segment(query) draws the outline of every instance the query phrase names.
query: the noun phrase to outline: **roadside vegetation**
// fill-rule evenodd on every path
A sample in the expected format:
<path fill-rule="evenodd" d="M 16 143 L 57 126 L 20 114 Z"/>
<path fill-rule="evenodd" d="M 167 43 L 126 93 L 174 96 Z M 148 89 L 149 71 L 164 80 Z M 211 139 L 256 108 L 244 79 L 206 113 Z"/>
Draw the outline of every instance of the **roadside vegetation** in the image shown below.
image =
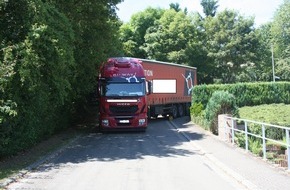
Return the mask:
<path fill-rule="evenodd" d="M 289 116 L 290 112 L 290 104 L 270 104 L 266 105 L 252 106 L 253 107 L 246 106 L 239 109 L 241 118 L 262 122 L 281 126 L 286 127 L 290 127 L 290 120 Z M 285 154 L 287 147 L 276 143 L 271 141 L 266 141 L 267 152 L 266 155 L 268 160 L 283 167 L 287 167 L 287 158 Z M 286 138 L 285 130 L 276 129 L 272 128 L 266 128 L 266 136 L 269 138 L 286 143 Z M 251 137 L 249 143 L 249 147 L 250 151 L 257 155 L 262 156 L 262 144 L 261 139 L 258 139 Z M 237 136 L 237 141 L 239 146 L 244 147 L 244 135 L 239 135 L 241 136 Z M 250 130 L 261 131 L 261 126 L 250 126 Z"/>
<path fill-rule="evenodd" d="M 290 112 L 289 95 L 290 82 L 276 83 L 271 82 L 269 83 L 256 84 L 250 83 L 223 85 L 203 85 L 196 87 L 193 91 L 193 104 L 191 108 L 191 117 L 194 123 L 195 123 L 217 135 L 218 135 L 218 114 L 228 114 L 234 117 L 281 126 L 286 127 L 290 127 L 290 120 L 289 116 Z M 281 166 L 286 167 L 287 165 L 287 160 L 285 154 L 286 147 L 278 143 L 268 140 L 267 139 L 266 144 L 267 153 L 266 154 L 268 159 Z M 285 130 L 277 128 L 267 127 L 265 129 L 265 137 L 277 141 L 286 143 L 286 135 Z M 251 152 L 259 156 L 263 155 L 262 146 L 262 139 L 252 135 L 248 135 L 248 147 Z M 262 127 L 261 125 L 248 122 L 248 132 L 262 137 Z M 235 143 L 240 147 L 245 148 L 246 141 L 244 132 L 235 132 Z M 239 121 L 237 125 L 243 128 L 245 123 Z M 263 102 L 269 103 L 264 105 Z"/>
<path fill-rule="evenodd" d="M 123 23 L 120 28 L 120 37 L 125 55 L 177 63 L 197 67 L 197 80 L 200 85 L 195 87 L 193 91 L 193 97 L 191 110 L 192 120 L 217 134 L 216 121 L 217 115 L 221 113 L 231 113 L 239 117 L 239 108 L 246 106 L 256 106 L 266 104 L 290 104 L 289 92 L 290 88 L 290 59 L 289 26 L 289 22 L 290 0 L 285 0 L 277 10 L 271 22 L 258 26 L 254 25 L 254 18 L 241 15 L 237 10 L 227 10 L 219 11 L 218 0 L 202 0 L 203 14 L 195 12 L 190 14 L 186 8 L 180 7 L 178 3 L 171 3 L 168 9 L 154 8 L 150 7 L 132 16 L 128 23 Z M 280 82 L 273 83 L 272 62 L 272 50 L 273 46 L 275 66 L 275 75 L 279 76 Z M 228 101 L 231 96 L 235 96 L 235 101 Z"/>
<path fill-rule="evenodd" d="M 210 108 L 214 104 L 219 105 L 220 111 L 216 111 L 219 114 L 231 114 L 241 118 L 247 114 L 246 108 L 250 109 L 255 106 L 268 105 L 267 112 L 272 114 L 268 116 L 264 112 L 260 114 L 258 108 L 250 112 L 251 118 L 256 118 L 261 117 L 263 113 L 265 121 L 270 121 L 265 119 L 272 116 L 272 120 L 274 117 L 275 109 L 280 109 L 270 105 L 277 104 L 285 104 L 290 105 L 290 99 L 289 95 L 290 87 L 290 82 L 266 82 L 262 83 L 243 83 L 229 84 L 201 85 L 197 86 L 193 89 L 192 106 L 191 108 L 192 118 L 194 121 L 208 129 L 211 129 L 216 135 L 217 127 L 216 123 L 213 127 L 210 123 L 217 118 L 217 113 L 214 118 L 209 119 L 208 115 L 209 109 L 211 114 L 217 110 Z M 226 99 L 223 101 L 228 101 L 231 96 L 235 98 L 231 102 L 231 106 L 226 105 L 221 103 L 220 99 Z M 217 92 L 222 92 L 218 100 L 214 98 L 213 94 Z M 276 110 L 276 113 L 281 113 L 282 111 Z M 282 122 L 287 118 L 280 118 Z M 285 110 L 285 114 L 290 112 Z M 232 94 L 230 96 L 226 93 Z M 234 107 L 238 107 L 239 109 L 237 109 Z M 264 107 L 260 108 L 264 110 Z M 243 115 L 241 116 L 241 110 Z M 244 107 L 244 109 L 239 110 Z M 271 107 L 271 111 L 269 107 Z"/>
<path fill-rule="evenodd" d="M 201 0 L 204 14 L 196 12 L 191 13 L 185 8 L 181 8 L 178 3 L 171 3 L 167 9 L 149 7 L 133 15 L 128 23 L 122 23 L 116 15 L 116 5 L 123 0 L 88 0 L 80 1 L 62 0 L 58 1 L 54 0 L 47 1 L 41 0 L 1 0 L 0 6 L 0 160 L 17 154 L 63 130 L 72 126 L 76 119 L 80 119 L 86 114 L 88 100 L 96 89 L 98 72 L 100 64 L 109 57 L 126 56 L 172 62 L 197 67 L 197 78 L 201 88 L 193 88 L 201 91 L 193 93 L 204 95 L 199 99 L 193 98 L 192 114 L 195 121 L 199 121 L 213 131 L 216 131 L 212 121 L 216 114 L 226 112 L 237 113 L 236 107 L 278 103 L 289 104 L 290 58 L 290 28 L 289 24 L 290 0 L 284 0 L 283 4 L 277 9 L 272 21 L 261 26 L 255 26 L 254 17 L 246 17 L 235 10 L 218 10 L 218 0 Z M 218 89 L 219 95 L 210 100 L 215 90 L 211 91 L 206 88 L 210 84 L 236 84 L 232 92 L 225 89 Z M 276 75 L 285 83 L 267 83 L 272 81 L 271 46 L 273 46 Z M 233 96 L 241 95 L 236 102 L 226 99 Z M 206 109 L 209 101 L 216 113 L 211 113 L 211 109 Z M 245 86 L 243 82 L 252 82 Z M 223 105 L 227 105 L 227 109 L 223 109 Z M 253 92 L 258 92 L 258 98 Z"/>
<path fill-rule="evenodd" d="M 254 106 L 247 106 L 240 108 L 239 109 L 240 117 L 246 119 L 263 122 L 282 126 L 286 126 L 290 127 L 290 104 L 286 104 L 280 103 L 282 104 L 273 104 Z"/>
<path fill-rule="evenodd" d="M 120 30 L 120 37 L 125 55 L 133 57 L 139 57 L 177 63 L 197 67 L 197 79 L 199 84 L 248 82 L 267 81 L 272 81 L 271 45 L 273 45 L 274 56 L 275 60 L 275 71 L 280 80 L 286 81 L 290 80 L 290 70 L 289 23 L 290 1 L 286 0 L 276 12 L 274 16 L 273 21 L 260 26 L 255 26 L 255 22 L 253 17 L 246 17 L 234 10 L 219 10 L 218 0 L 202 0 L 203 14 L 196 12 L 191 13 L 177 4 L 171 3 L 169 9 L 163 9 L 150 7 L 132 16 L 130 21 L 121 25 Z"/>
<path fill-rule="evenodd" d="M 103 1 L 103 0 L 70 1 L 16 0 L 2 1 L 0 3 L 0 123 L 0 160 L 4 157 L 14 155 L 48 138 L 52 135 L 72 126 L 73 122 L 82 118 L 86 112 L 87 103 L 97 84 L 96 78 L 99 65 L 110 56 L 118 54 L 121 46 L 117 38 L 117 33 L 120 23 L 116 15 L 116 4 L 122 0 Z"/>

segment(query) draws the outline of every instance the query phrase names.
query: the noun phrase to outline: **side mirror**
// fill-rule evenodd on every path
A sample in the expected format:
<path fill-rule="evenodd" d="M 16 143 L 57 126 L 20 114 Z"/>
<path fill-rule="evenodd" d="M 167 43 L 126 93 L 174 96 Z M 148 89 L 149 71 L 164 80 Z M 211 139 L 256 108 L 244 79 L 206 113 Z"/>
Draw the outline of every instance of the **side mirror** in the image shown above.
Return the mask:
<path fill-rule="evenodd" d="M 101 96 L 103 92 L 102 91 L 102 87 L 105 81 L 105 79 L 103 78 L 99 78 L 97 82 L 97 96 L 100 97 Z"/>

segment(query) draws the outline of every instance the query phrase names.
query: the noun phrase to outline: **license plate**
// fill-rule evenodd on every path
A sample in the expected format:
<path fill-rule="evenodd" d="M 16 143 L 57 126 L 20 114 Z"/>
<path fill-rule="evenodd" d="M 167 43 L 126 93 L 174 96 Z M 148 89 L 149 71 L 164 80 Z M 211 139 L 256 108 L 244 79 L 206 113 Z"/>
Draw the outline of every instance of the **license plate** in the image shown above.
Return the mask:
<path fill-rule="evenodd" d="M 119 120 L 119 123 L 129 123 L 129 120 Z"/>

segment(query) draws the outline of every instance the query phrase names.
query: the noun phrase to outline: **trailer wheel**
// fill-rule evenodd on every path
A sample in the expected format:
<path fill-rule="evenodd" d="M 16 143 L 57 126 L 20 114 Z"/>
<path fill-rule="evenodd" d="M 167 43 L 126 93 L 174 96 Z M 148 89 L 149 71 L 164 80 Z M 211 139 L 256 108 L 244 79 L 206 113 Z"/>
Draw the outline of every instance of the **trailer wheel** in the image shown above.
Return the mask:
<path fill-rule="evenodd" d="M 181 104 L 179 104 L 178 107 L 178 114 L 180 117 L 184 116 L 184 106 Z"/>
<path fill-rule="evenodd" d="M 176 105 L 174 104 L 172 107 L 172 114 L 173 118 L 177 118 L 178 114 L 178 110 Z"/>
<path fill-rule="evenodd" d="M 191 104 L 190 103 L 186 103 L 185 106 L 185 114 L 186 116 L 190 116 L 190 110 Z"/>

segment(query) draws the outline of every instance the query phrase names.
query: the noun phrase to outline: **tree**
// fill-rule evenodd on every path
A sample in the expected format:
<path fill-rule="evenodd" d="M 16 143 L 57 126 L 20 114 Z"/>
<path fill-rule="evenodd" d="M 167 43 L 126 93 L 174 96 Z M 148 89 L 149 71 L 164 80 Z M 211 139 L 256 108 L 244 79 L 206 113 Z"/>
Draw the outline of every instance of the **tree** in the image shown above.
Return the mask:
<path fill-rule="evenodd" d="M 152 26 L 161 16 L 163 14 L 164 10 L 158 8 L 154 8 L 148 7 L 148 8 L 141 12 L 137 13 L 133 15 L 128 23 L 123 24 L 120 28 L 120 39 L 123 44 L 123 47 L 125 55 L 128 56 L 134 57 L 145 58 L 147 57 L 146 53 L 142 47 L 143 47 L 145 42 L 144 37 L 146 33 L 148 28 Z"/>
<path fill-rule="evenodd" d="M 273 23 L 268 23 L 261 26 L 257 29 L 255 31 L 259 44 L 256 53 L 257 57 L 259 58 L 255 64 L 254 72 L 256 73 L 256 80 L 261 81 L 271 81 L 272 79 L 272 66 L 271 49 L 272 43 L 271 24 Z"/>
<path fill-rule="evenodd" d="M 14 23 L 8 27 L 11 33 L 7 33 L 1 28 L 1 55 L 0 60 L 1 66 L 6 66 L 6 76 L 0 76 L 1 81 L 5 78 L 5 84 L 0 93 L 0 104 L 6 107 L 6 111 L 1 109 L 0 118 L 0 134 L 1 138 L 0 143 L 0 156 L 12 153 L 18 150 L 29 146 L 45 136 L 53 133 L 57 129 L 68 126 L 68 116 L 72 104 L 73 90 L 72 85 L 74 77 L 73 74 L 75 63 L 73 56 L 73 45 L 74 37 L 72 28 L 67 18 L 50 4 L 37 0 L 32 1 L 21 1 L 23 8 L 20 7 L 12 1 L 6 1 L 2 10 L 7 20 L 1 24 Z M 7 114 L 7 110 L 14 111 L 14 117 L 11 117 L 11 113 Z M 18 6 L 18 12 L 13 9 Z M 19 34 L 19 36 L 14 36 L 14 34 Z M 23 21 L 20 16 L 23 16 Z"/>
<path fill-rule="evenodd" d="M 181 11 L 181 9 L 179 3 L 170 3 L 169 7 L 170 5 L 170 9 L 173 9 L 177 12 Z"/>
<path fill-rule="evenodd" d="M 83 105 L 87 95 L 94 91 L 97 83 L 97 73 L 100 63 L 107 59 L 108 57 L 120 54 L 121 44 L 119 42 L 117 33 L 120 26 L 121 25 L 117 18 L 115 10 L 117 8 L 114 6 L 122 0 L 112 0 L 108 1 L 100 0 L 85 0 L 81 1 L 69 0 L 50 0 L 53 2 L 57 9 L 67 16 L 71 23 L 75 34 L 74 51 L 74 57 L 77 63 L 76 67 L 74 88 L 76 93 L 77 98 L 81 105 Z"/>
<path fill-rule="evenodd" d="M 275 14 L 271 30 L 273 38 L 272 43 L 274 47 L 274 52 L 276 63 L 276 75 L 280 77 L 283 80 L 290 80 L 290 72 L 289 74 L 290 63 L 290 13 L 289 15 L 290 9 L 290 0 L 284 0 L 284 2 L 280 7 Z"/>
<path fill-rule="evenodd" d="M 197 67 L 198 72 L 197 73 L 197 79 L 199 84 L 208 83 L 212 83 L 213 81 L 213 77 L 211 74 L 215 70 L 214 63 L 213 65 L 214 61 L 211 57 L 208 56 L 208 50 L 206 46 L 207 42 L 207 39 L 204 27 L 204 21 L 201 17 L 199 13 L 195 13 L 191 19 L 195 29 L 191 39 L 190 38 L 188 42 L 185 49 L 186 63 L 190 66 Z"/>
<path fill-rule="evenodd" d="M 161 18 L 155 22 L 153 26 L 148 29 L 145 38 L 145 46 L 144 48 L 147 54 L 148 58 L 153 59 L 164 61 L 174 62 L 180 64 L 186 62 L 185 50 L 189 40 L 192 39 L 195 32 L 194 26 L 191 21 L 191 18 L 187 16 L 184 12 L 176 12 L 173 8 L 165 11 Z"/>
<path fill-rule="evenodd" d="M 215 72 L 211 73 L 215 78 L 227 83 L 229 82 L 233 82 L 237 79 L 235 78 L 243 69 L 242 65 L 250 63 L 255 62 L 256 58 L 255 53 L 258 46 L 258 41 L 254 31 L 253 25 L 254 23 L 253 18 L 247 19 L 239 15 L 237 12 L 233 11 L 225 10 L 213 18 L 209 17 L 206 19 L 204 24 L 207 41 L 208 55 L 210 58 L 214 60 L 215 68 Z"/>
<path fill-rule="evenodd" d="M 21 0 L 17 1 L 1 1 L 0 4 L 0 29 L 1 27 L 0 34 L 0 39 L 2 44 L 4 39 L 5 43 L 7 43 L 14 44 L 12 43 L 17 43 L 20 41 L 24 40 L 25 36 L 29 30 L 31 25 L 31 18 L 33 13 L 32 12 L 28 12 L 29 8 L 29 4 L 27 0 Z"/>
<path fill-rule="evenodd" d="M 217 8 L 219 7 L 218 4 L 217 6 L 218 0 L 214 1 L 216 0 L 202 0 L 201 2 L 202 8 L 203 6 L 203 11 L 207 18 L 209 16 L 214 17 L 216 14 Z"/>
<path fill-rule="evenodd" d="M 289 58 L 285 58 L 280 60 L 276 63 L 275 71 L 275 75 L 280 77 L 280 80 L 286 81 L 290 81 L 290 57 L 287 57 Z"/>
<path fill-rule="evenodd" d="M 86 96 L 93 91 L 97 80 L 97 70 L 100 62 L 108 57 L 113 55 L 121 49 L 117 40 L 119 24 L 115 11 L 115 4 L 122 0 L 112 0 L 108 1 L 100 0 L 86 0 L 77 2 L 73 0 L 21 0 L 17 1 L 0 1 L 0 90 L 0 156 L 14 153 L 29 146 L 59 130 L 68 127 L 72 118 L 72 111 L 77 110 L 76 105 L 84 102 Z"/>
<path fill-rule="evenodd" d="M 274 16 L 274 18 L 271 30 L 273 37 L 273 41 L 275 49 L 275 56 L 278 57 L 284 58 L 289 56 L 288 52 L 286 50 L 290 48 L 290 13 L 289 15 L 290 9 L 290 0 L 284 0 L 284 2 L 277 11 Z"/>

